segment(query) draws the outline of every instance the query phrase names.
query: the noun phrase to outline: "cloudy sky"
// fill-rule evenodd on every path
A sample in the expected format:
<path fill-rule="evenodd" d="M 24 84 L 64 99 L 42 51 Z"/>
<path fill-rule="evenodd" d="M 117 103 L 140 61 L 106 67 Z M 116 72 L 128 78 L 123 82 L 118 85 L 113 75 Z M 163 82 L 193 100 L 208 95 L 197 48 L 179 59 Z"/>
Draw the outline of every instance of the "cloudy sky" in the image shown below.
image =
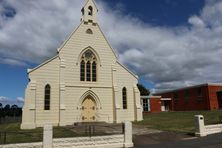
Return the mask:
<path fill-rule="evenodd" d="M 140 0 L 135 1 L 123 0 L 96 0 L 99 10 L 99 23 L 109 41 L 118 54 L 120 61 L 137 74 L 140 78 L 140 82 L 153 91 L 169 89 L 209 82 L 214 83 L 218 83 L 222 82 L 221 68 L 222 62 L 222 0 L 216 0 Z M 81 15 L 80 10 L 85 1 L 83 0 L 0 0 L 0 98 L 0 102 L 18 103 L 23 101 L 24 92 L 27 82 L 27 78 L 26 69 L 34 67 L 50 57 L 54 56 L 58 48 L 70 33 L 80 22 Z"/>

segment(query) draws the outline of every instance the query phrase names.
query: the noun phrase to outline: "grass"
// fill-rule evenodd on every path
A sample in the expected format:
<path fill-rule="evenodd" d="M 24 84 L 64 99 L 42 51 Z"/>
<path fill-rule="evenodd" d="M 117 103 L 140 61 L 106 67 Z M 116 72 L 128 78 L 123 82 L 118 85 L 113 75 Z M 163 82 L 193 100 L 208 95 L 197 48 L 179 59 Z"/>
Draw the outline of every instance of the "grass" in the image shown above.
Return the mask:
<path fill-rule="evenodd" d="M 31 130 L 21 130 L 20 127 L 20 123 L 10 123 L 8 124 L 0 124 L 0 133 L 1 131 L 0 140 L 0 144 L 6 143 L 7 144 L 17 143 L 34 142 L 38 142 L 42 141 L 43 135 L 43 128 L 38 128 Z M 77 134 L 71 131 L 71 129 L 64 127 L 54 127 L 53 130 L 53 137 L 56 138 L 74 137 L 78 135 Z M 6 131 L 6 141 L 4 140 L 5 134 Z"/>
<path fill-rule="evenodd" d="M 144 116 L 144 120 L 140 122 L 136 122 L 135 124 L 143 125 L 150 128 L 157 129 L 165 131 L 184 132 L 189 133 L 193 133 L 194 131 L 194 116 L 197 115 L 203 115 L 205 119 L 205 124 L 214 124 L 219 123 L 219 116 L 221 116 L 222 115 L 222 111 L 193 111 L 189 112 L 174 112 L 158 113 L 148 114 Z"/>
<path fill-rule="evenodd" d="M 196 111 L 194 112 L 177 112 L 157 113 L 149 114 L 144 116 L 144 120 L 140 122 L 136 122 L 133 124 L 142 125 L 151 128 L 166 131 L 182 132 L 189 133 L 193 133 L 194 131 L 194 115 L 198 115 L 199 114 L 204 115 L 205 119 L 205 124 L 214 124 L 219 123 L 219 116 L 222 116 L 222 111 Z M 20 130 L 20 123 L 11 123 L 7 124 L 0 124 L 0 133 L 1 131 L 0 140 L 0 144 L 4 143 L 4 132 L 6 132 L 6 144 L 17 143 L 34 142 L 38 142 L 42 141 L 43 133 L 43 129 L 41 128 L 37 128 L 33 130 Z M 72 128 L 66 127 L 54 127 L 53 130 L 53 137 L 56 138 L 74 137 L 79 136 L 84 136 L 84 133 L 80 133 L 71 129 Z M 78 130 L 84 132 L 84 129 L 80 129 Z"/>

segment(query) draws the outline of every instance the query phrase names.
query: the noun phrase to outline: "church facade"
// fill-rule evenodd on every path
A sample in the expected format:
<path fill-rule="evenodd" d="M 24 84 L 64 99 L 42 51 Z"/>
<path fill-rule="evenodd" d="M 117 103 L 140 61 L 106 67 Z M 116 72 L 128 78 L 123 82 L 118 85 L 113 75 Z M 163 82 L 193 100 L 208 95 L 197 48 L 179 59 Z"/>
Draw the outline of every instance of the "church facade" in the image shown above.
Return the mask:
<path fill-rule="evenodd" d="M 120 63 L 114 51 L 106 39 L 97 22 L 97 14 L 98 10 L 94 1 L 95 0 L 88 0 L 82 10 L 82 16 L 80 25 L 71 34 L 58 50 L 57 55 L 33 69 L 28 70 L 29 83 L 28 84 L 25 93 L 25 103 L 24 101 L 21 129 L 31 129 L 44 126 L 46 124 L 51 124 L 55 126 L 65 126 L 80 122 L 99 122 L 118 123 L 126 121 L 142 121 L 142 109 L 140 101 L 140 93 L 137 87 L 138 77 Z"/>

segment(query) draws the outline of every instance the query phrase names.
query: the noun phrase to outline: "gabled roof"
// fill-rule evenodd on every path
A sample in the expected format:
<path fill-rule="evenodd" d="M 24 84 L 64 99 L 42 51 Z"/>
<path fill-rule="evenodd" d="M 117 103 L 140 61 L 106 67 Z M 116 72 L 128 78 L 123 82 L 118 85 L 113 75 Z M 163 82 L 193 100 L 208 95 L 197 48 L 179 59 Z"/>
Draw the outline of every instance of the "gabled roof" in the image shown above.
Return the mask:
<path fill-rule="evenodd" d="M 28 74 L 36 70 L 41 67 L 50 62 L 60 56 L 58 55 L 55 56 L 47 60 L 41 64 L 36 67 L 32 69 L 28 69 L 27 72 Z"/>
<path fill-rule="evenodd" d="M 66 44 L 73 35 L 78 29 L 81 25 L 83 22 L 81 22 L 79 26 L 72 32 L 70 34 L 66 39 L 61 45 L 58 49 L 58 52 L 62 51 L 61 50 Z"/>
<path fill-rule="evenodd" d="M 90 2 L 88 1 L 92 1 L 94 4 L 98 12 L 98 8 L 94 0 L 87 0 L 86 4 L 83 6 L 83 8 Z"/>
<path fill-rule="evenodd" d="M 118 58 L 118 57 L 115 51 L 112 47 L 108 41 L 106 37 L 101 29 L 99 24 L 97 24 L 99 29 L 107 43 L 109 47 L 110 47 L 116 58 L 117 60 Z"/>
<path fill-rule="evenodd" d="M 133 76 L 137 79 L 138 79 L 138 76 L 136 75 L 122 64 L 117 60 L 117 63 L 121 66 L 126 70 Z"/>

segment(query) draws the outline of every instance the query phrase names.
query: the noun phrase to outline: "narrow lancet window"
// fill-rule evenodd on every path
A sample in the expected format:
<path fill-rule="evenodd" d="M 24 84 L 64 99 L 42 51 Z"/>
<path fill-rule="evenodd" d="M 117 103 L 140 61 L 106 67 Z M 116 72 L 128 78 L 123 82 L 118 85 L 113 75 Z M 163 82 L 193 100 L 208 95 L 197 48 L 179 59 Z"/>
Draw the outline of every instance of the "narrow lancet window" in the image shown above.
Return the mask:
<path fill-rule="evenodd" d="M 88 60 L 86 68 L 86 72 L 87 78 L 86 76 L 87 80 L 87 81 L 91 81 L 91 64 Z"/>
<path fill-rule="evenodd" d="M 95 60 L 92 64 L 92 81 L 95 82 L 96 82 L 97 78 L 97 72 L 96 74 L 97 70 L 97 68 Z"/>
<path fill-rule="evenodd" d="M 80 79 L 81 81 L 85 81 L 85 64 L 84 60 L 82 60 L 80 68 Z"/>
<path fill-rule="evenodd" d="M 89 6 L 88 9 L 88 15 L 92 16 L 93 14 L 93 10 L 92 6 Z"/>
<path fill-rule="evenodd" d="M 123 109 L 127 109 L 127 91 L 125 86 L 122 90 L 122 97 L 123 105 Z"/>
<path fill-rule="evenodd" d="M 45 87 L 45 91 L 44 104 L 44 110 L 50 110 L 50 98 L 51 88 L 49 84 L 48 83 Z"/>

